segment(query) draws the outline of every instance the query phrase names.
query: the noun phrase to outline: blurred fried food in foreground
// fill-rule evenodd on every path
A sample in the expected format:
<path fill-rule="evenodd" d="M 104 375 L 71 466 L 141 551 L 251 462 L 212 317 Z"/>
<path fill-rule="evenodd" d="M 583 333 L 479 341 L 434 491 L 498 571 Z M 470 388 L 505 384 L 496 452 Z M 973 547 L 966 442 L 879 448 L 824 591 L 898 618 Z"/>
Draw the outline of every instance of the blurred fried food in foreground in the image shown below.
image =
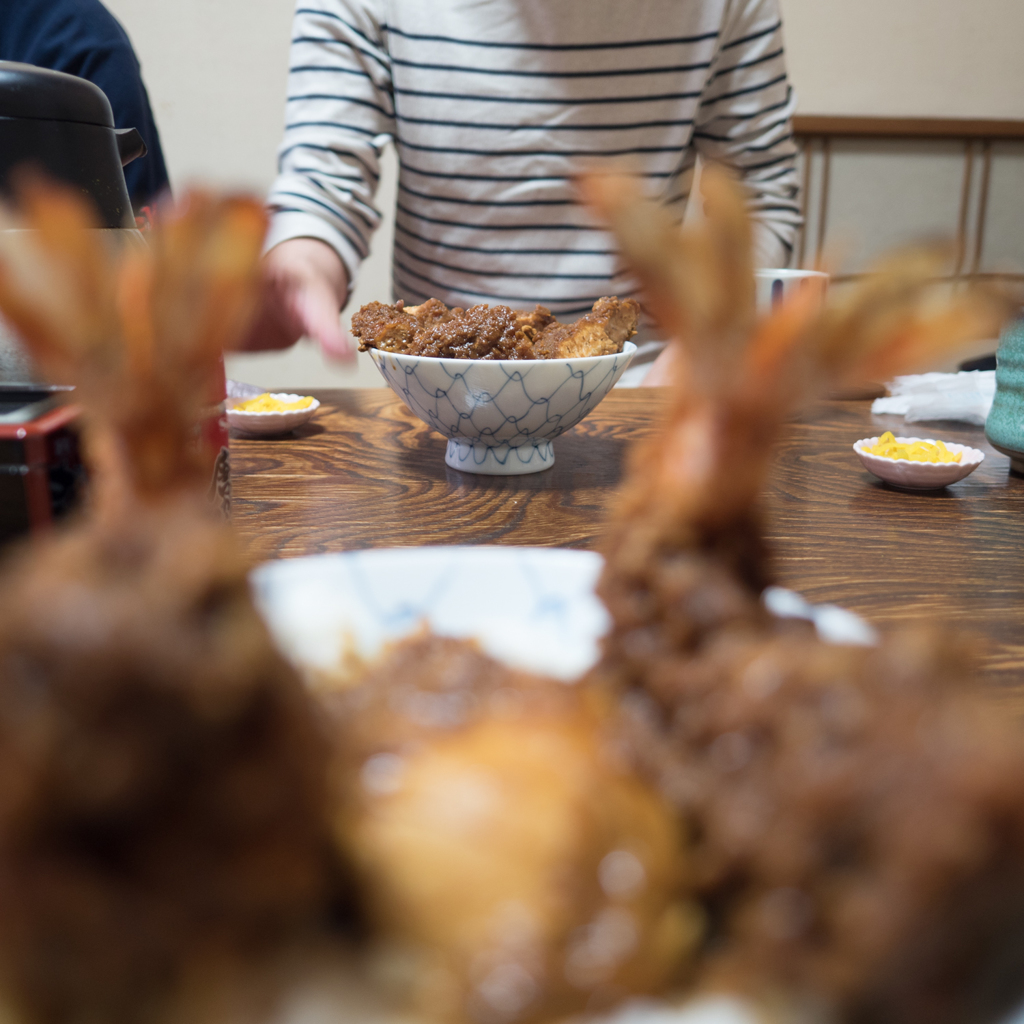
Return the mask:
<path fill-rule="evenodd" d="M 759 597 L 770 575 L 757 508 L 774 437 L 791 409 L 827 385 L 881 374 L 994 329 L 1006 308 L 996 295 L 967 290 L 940 304 L 930 287 L 936 256 L 902 256 L 824 312 L 804 293 L 759 320 L 755 312 L 748 219 L 738 190 L 714 168 L 705 173 L 707 220 L 684 234 L 626 179 L 589 178 L 584 190 L 616 232 L 663 329 L 678 338 L 681 371 L 673 411 L 659 436 L 636 450 L 609 531 L 601 590 L 613 622 L 594 676 L 573 686 L 503 668 L 466 643 L 421 636 L 400 644 L 346 685 L 319 687 L 314 702 L 274 650 L 252 606 L 235 540 L 204 508 L 191 434 L 218 351 L 240 335 L 253 300 L 262 214 L 253 202 L 194 195 L 163 221 L 147 250 L 109 257 L 68 195 L 35 184 L 24 195 L 31 256 L 15 262 L 0 238 L 0 305 L 47 372 L 80 386 L 100 486 L 88 517 L 9 562 L 0 592 L 0 999 L 30 1024 L 67 1024 L 85 1017 L 125 1024 L 189 1015 L 190 995 L 214 990 L 220 972 L 310 924 L 328 896 L 327 846 L 353 870 L 379 966 L 433 1018 L 478 1024 L 540 1024 L 671 986 L 728 987 L 847 1024 L 987 1024 L 1024 993 L 1024 742 L 973 687 L 956 645 L 937 633 L 889 636 L 874 650 L 822 644 L 807 624 L 771 618 Z"/>
<path fill-rule="evenodd" d="M 191 191 L 174 207 L 161 210 L 157 229 L 133 244 L 125 242 L 117 252 L 94 225 L 90 212 L 73 193 L 30 178 L 21 189 L 19 215 L 5 211 L 0 227 L 23 227 L 29 231 L 0 231 L 0 310 L 20 335 L 41 373 L 53 382 L 76 385 L 75 400 L 85 407 L 100 486 L 127 485 L 140 497 L 194 484 L 204 469 L 193 439 L 201 411 L 212 403 L 210 387 L 224 350 L 236 346 L 255 307 L 259 257 L 266 217 L 257 200 Z"/>
<path fill-rule="evenodd" d="M 77 197 L 37 182 L 25 187 L 19 225 L 30 230 L 15 244 L 0 232 L 0 310 L 18 329 L 40 369 L 75 386 L 85 413 L 96 491 L 87 514 L 68 528 L 26 546 L 6 561 L 0 592 L 0 997 L 22 1020 L 44 1024 L 96 1019 L 118 1024 L 155 1019 L 189 991 L 198 998 L 219 976 L 320 912 L 325 890 L 326 747 L 301 682 L 274 649 L 250 599 L 244 562 L 231 532 L 208 508 L 193 434 L 223 347 L 239 337 L 252 304 L 264 214 L 256 201 L 192 193 L 162 216 L 147 245 L 109 253 Z"/>
<path fill-rule="evenodd" d="M 341 797 L 335 834 L 354 862 L 382 942 L 379 956 L 406 953 L 410 967 L 407 981 L 417 1006 L 433 1019 L 512 1022 L 541 1021 L 610 1004 L 627 994 L 656 992 L 681 974 L 702 933 L 701 911 L 680 897 L 689 868 L 685 845 L 670 807 L 626 766 L 608 727 L 609 711 L 598 693 L 507 669 L 465 642 L 422 635 L 398 645 L 370 668 L 357 685 L 323 697 L 337 727 L 337 775 Z"/>
<path fill-rule="evenodd" d="M 938 300 L 932 287 L 939 256 L 924 250 L 894 257 L 858 287 L 820 311 L 817 297 L 800 293 L 760 320 L 755 316 L 747 221 L 740 192 L 725 174 L 712 168 L 704 179 L 707 220 L 684 234 L 627 179 L 594 177 L 583 184 L 587 196 L 618 236 L 625 260 L 637 271 L 650 310 L 681 351 L 675 406 L 660 436 L 636 449 L 604 549 L 608 562 L 598 590 L 614 618 L 597 678 L 620 687 L 636 758 L 678 810 L 693 840 L 694 893 L 708 913 L 710 940 L 704 948 L 699 981 L 815 1007 L 842 1021 L 887 1024 L 972 1024 L 996 1020 L 1024 996 L 1024 738 L 975 687 L 956 648 L 943 633 L 888 635 L 876 649 L 825 645 L 808 625 L 772 618 L 759 598 L 770 577 L 758 504 L 776 434 L 798 403 L 839 382 L 883 377 L 924 357 L 996 332 L 1009 307 L 995 294 L 975 289 Z"/>

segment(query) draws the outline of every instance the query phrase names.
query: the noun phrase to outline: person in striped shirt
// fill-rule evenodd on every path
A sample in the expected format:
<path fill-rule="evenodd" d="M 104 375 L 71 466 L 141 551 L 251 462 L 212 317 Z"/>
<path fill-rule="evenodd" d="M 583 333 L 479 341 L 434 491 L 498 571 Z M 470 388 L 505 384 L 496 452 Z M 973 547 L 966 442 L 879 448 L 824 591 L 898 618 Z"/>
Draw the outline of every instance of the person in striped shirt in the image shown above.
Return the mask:
<path fill-rule="evenodd" d="M 573 176 L 583 170 L 631 166 L 660 200 L 683 217 L 697 155 L 734 167 L 747 189 L 761 265 L 786 265 L 799 221 L 797 155 L 790 122 L 795 100 L 786 75 L 778 0 L 298 0 L 292 42 L 286 127 L 272 192 L 264 304 L 250 347 L 283 348 L 305 333 L 334 355 L 351 355 L 352 345 L 338 318 L 382 214 L 374 205 L 383 149 L 393 142 L 400 162 L 393 262 L 393 295 L 413 305 L 435 296 L 451 306 L 488 302 L 528 309 L 540 302 L 561 318 L 573 318 L 603 295 L 631 296 L 636 291 L 611 241 L 574 197 Z"/>

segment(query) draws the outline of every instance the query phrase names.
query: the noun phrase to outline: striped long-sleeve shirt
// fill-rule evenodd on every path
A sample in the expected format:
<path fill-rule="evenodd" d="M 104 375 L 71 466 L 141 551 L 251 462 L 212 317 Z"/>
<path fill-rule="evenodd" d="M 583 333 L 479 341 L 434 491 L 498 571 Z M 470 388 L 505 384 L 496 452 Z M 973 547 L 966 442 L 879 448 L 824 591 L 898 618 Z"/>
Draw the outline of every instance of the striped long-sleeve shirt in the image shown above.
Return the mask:
<path fill-rule="evenodd" d="M 286 130 L 270 204 L 274 212 L 269 244 L 299 236 L 320 238 L 336 248 L 353 279 L 382 215 L 374 205 L 383 148 L 394 141 L 400 164 L 393 267 L 395 295 L 414 304 L 434 295 L 453 306 L 492 301 L 526 308 L 542 302 L 557 315 L 582 311 L 603 294 L 628 295 L 633 289 L 610 240 L 574 198 L 572 177 L 582 169 L 627 164 L 646 178 L 652 192 L 683 215 L 697 153 L 736 168 L 748 189 L 762 258 L 768 265 L 785 263 L 799 219 L 797 167 L 790 120 L 794 102 L 785 71 L 778 0 L 298 0 L 292 45 Z"/>

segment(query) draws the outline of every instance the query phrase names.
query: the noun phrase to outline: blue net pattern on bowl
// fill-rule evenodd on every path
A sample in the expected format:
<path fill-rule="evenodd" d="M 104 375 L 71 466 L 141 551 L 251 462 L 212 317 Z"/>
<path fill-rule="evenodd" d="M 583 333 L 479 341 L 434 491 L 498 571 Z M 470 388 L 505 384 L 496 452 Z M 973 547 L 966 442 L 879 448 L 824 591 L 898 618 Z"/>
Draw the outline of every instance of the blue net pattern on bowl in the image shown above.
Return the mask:
<path fill-rule="evenodd" d="M 412 411 L 443 436 L 472 444 L 514 448 L 549 441 L 577 424 L 599 404 L 627 367 L 635 346 L 629 345 L 626 351 L 613 356 L 572 360 L 470 362 L 457 360 L 400 357 L 375 351 L 371 354 L 386 381 Z"/>

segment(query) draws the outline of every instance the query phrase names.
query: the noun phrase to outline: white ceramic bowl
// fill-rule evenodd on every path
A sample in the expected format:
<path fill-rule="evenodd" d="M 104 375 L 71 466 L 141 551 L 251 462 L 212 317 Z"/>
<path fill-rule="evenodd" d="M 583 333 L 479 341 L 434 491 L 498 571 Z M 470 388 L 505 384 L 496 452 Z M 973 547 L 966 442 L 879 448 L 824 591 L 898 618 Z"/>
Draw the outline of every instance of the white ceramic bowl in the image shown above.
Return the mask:
<path fill-rule="evenodd" d="M 302 409 L 276 412 L 249 412 L 240 410 L 234 407 L 256 396 L 228 397 L 226 405 L 226 413 L 229 425 L 234 428 L 255 435 L 276 435 L 286 433 L 309 421 L 320 406 L 320 402 L 314 398 L 310 406 Z M 271 393 L 273 398 L 286 402 L 293 402 L 307 396 L 284 393 Z"/>
<path fill-rule="evenodd" d="M 603 563 L 600 555 L 584 551 L 490 546 L 468 547 L 437 547 L 374 549 L 275 561 L 262 564 L 251 575 L 256 601 L 281 650 L 299 667 L 330 670 L 348 653 L 371 659 L 384 644 L 410 634 L 425 624 L 440 635 L 477 639 L 490 654 L 518 667 L 572 679 L 583 673 L 598 657 L 598 640 L 608 627 L 608 615 L 593 591 Z"/>
<path fill-rule="evenodd" d="M 930 463 L 888 458 L 871 454 L 865 449 L 876 445 L 879 440 L 878 436 L 857 441 L 852 447 L 869 472 L 895 486 L 908 489 L 923 490 L 939 489 L 962 479 L 974 471 L 984 460 L 984 453 L 978 449 L 953 443 L 944 442 L 949 451 L 962 453 L 960 463 Z M 896 437 L 895 442 L 902 444 L 912 444 L 922 440 L 935 445 L 935 438 Z"/>
<path fill-rule="evenodd" d="M 413 413 L 449 440 L 445 460 L 450 467 L 466 472 L 494 475 L 515 475 L 537 472 L 551 467 L 555 461 L 552 440 L 578 423 L 600 403 L 628 366 L 637 346 L 627 341 L 622 353 L 578 359 L 522 360 L 466 360 L 395 354 L 371 348 L 370 354 L 385 380 Z"/>
<path fill-rule="evenodd" d="M 594 552 L 563 549 L 501 546 L 450 547 L 438 546 L 355 551 L 267 562 L 250 574 L 256 602 L 281 651 L 304 671 L 331 671 L 350 655 L 369 660 L 386 644 L 409 634 L 426 624 L 438 635 L 476 639 L 487 652 L 509 665 L 573 681 L 598 660 L 600 640 L 609 625 L 608 613 L 594 592 L 604 561 Z M 873 629 L 852 613 L 833 606 L 810 606 L 792 591 L 769 587 L 764 602 L 775 615 L 813 620 L 822 639 L 840 643 L 873 643 Z"/>

